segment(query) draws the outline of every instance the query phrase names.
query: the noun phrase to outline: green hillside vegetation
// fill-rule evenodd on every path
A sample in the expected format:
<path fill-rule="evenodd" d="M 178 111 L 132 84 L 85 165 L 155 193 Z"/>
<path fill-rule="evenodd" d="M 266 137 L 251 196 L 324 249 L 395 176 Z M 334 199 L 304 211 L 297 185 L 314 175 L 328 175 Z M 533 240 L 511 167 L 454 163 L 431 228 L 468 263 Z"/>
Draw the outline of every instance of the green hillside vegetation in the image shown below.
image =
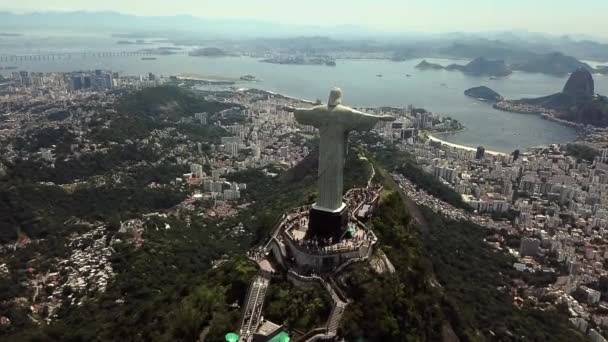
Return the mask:
<path fill-rule="evenodd" d="M 16 148 L 32 153 L 36 152 L 43 148 L 51 148 L 54 144 L 56 153 L 65 153 L 70 151 L 70 145 L 75 142 L 75 135 L 62 126 L 61 128 L 44 128 L 33 133 L 27 137 L 20 137 L 16 138 L 15 145 Z"/>
<path fill-rule="evenodd" d="M 608 126 L 608 98 L 599 94 L 595 94 L 594 82 L 593 77 L 588 67 L 579 67 L 571 74 L 562 91 L 558 93 L 538 98 L 527 99 L 523 99 L 513 102 L 535 105 L 551 109 L 557 110 L 560 119 L 562 119 L 573 122 L 603 127 Z"/>
<path fill-rule="evenodd" d="M 142 139 L 147 137 L 152 130 L 170 127 L 177 127 L 178 131 L 186 135 L 194 141 L 217 142 L 222 135 L 228 135 L 225 130 L 215 124 L 218 120 L 214 114 L 232 106 L 219 102 L 212 102 L 204 100 L 202 96 L 192 91 L 174 86 L 162 86 L 158 87 L 146 88 L 137 92 L 127 94 L 117 103 L 117 110 L 118 114 L 109 116 L 111 122 L 109 127 L 97 127 L 93 132 L 93 139 L 99 142 L 122 142 L 127 139 Z M 197 124 L 183 124 L 176 125 L 181 118 L 191 117 L 198 112 L 207 112 L 210 116 L 207 126 L 201 126 Z M 222 123 L 238 122 L 242 118 L 231 115 Z"/>
<path fill-rule="evenodd" d="M 305 332 L 318 327 L 324 326 L 330 313 L 332 306 L 331 298 L 325 289 L 319 285 L 308 287 L 299 287 L 292 284 L 286 279 L 282 279 L 274 276 L 269 288 L 265 304 L 264 317 L 273 322 L 285 325 L 286 329 L 290 331 L 294 329 L 300 331 Z"/>
<path fill-rule="evenodd" d="M 500 77 L 507 76 L 512 73 L 511 69 L 505 64 L 504 60 L 489 60 L 482 57 L 478 57 L 473 60 L 465 65 L 453 64 L 449 65 L 444 69 L 449 70 L 458 70 L 463 72 L 467 74 L 478 76 L 495 76 Z"/>
<path fill-rule="evenodd" d="M 531 99 L 524 99 L 513 102 L 520 102 L 528 104 L 539 105 L 548 108 L 557 109 L 561 111 L 563 115 L 558 118 L 578 123 L 589 124 L 602 127 L 608 126 L 608 99 L 604 96 L 599 96 L 591 98 L 577 98 L 561 92 L 552 95 Z"/>
<path fill-rule="evenodd" d="M 126 186 L 120 186 L 106 185 L 97 187 L 89 186 L 81 186 L 69 192 L 59 187 L 28 183 L 11 185 L 0 184 L 0 231 L 0 241 L 4 243 L 15 241 L 18 233 L 22 232 L 33 238 L 44 238 L 50 235 L 61 236 L 66 236 L 72 232 L 72 225 L 64 223 L 74 218 L 92 221 L 107 221 L 111 218 L 117 216 L 123 219 L 135 217 L 143 213 L 168 209 L 179 203 L 185 198 L 186 194 L 174 189 L 163 188 L 155 189 L 147 188 L 137 189 Z"/>
<path fill-rule="evenodd" d="M 380 206 L 376 212 L 372 222 L 373 227 L 380 240 L 379 244 L 397 269 L 395 274 L 386 273 L 378 275 L 366 264 L 355 264 L 341 274 L 339 281 L 344 285 L 347 295 L 355 301 L 346 308 L 340 329 L 341 334 L 349 341 L 436 341 L 441 339 L 441 327 L 443 320 L 439 300 L 440 294 L 430 283 L 429 263 L 425 261 L 418 233 L 409 224 L 410 219 L 401 200 L 395 192 L 389 190 L 383 194 Z"/>
<path fill-rule="evenodd" d="M 495 102 L 505 100 L 502 96 L 493 90 L 488 87 L 484 86 L 480 86 L 465 90 L 464 94 L 467 96 L 488 101 Z"/>
<path fill-rule="evenodd" d="M 117 107 L 119 112 L 126 113 L 130 113 L 142 116 L 148 116 L 159 121 L 176 121 L 183 117 L 191 116 L 195 113 L 201 112 L 214 113 L 229 107 L 229 105 L 218 102 L 207 102 L 194 92 L 175 86 L 160 86 L 154 87 L 146 88 L 122 98 Z"/>
<path fill-rule="evenodd" d="M 603 127 L 608 127 L 608 98 L 601 96 L 603 97 L 597 97 L 589 101 L 582 101 L 578 102 L 570 108 L 562 118 L 571 121 Z"/>
<path fill-rule="evenodd" d="M 578 68 L 583 68 L 590 71 L 593 70 L 589 65 L 576 59 L 575 57 L 569 56 L 559 52 L 555 52 L 546 54 L 532 55 L 524 61 L 517 62 L 512 66 L 514 70 L 518 70 L 526 72 L 541 73 L 560 75 L 564 75 L 572 72 Z"/>
<path fill-rule="evenodd" d="M 599 151 L 587 145 L 574 143 L 566 144 L 566 152 L 567 154 L 576 158 L 578 162 L 586 161 L 590 163 L 594 161 L 595 157 L 599 156 Z"/>

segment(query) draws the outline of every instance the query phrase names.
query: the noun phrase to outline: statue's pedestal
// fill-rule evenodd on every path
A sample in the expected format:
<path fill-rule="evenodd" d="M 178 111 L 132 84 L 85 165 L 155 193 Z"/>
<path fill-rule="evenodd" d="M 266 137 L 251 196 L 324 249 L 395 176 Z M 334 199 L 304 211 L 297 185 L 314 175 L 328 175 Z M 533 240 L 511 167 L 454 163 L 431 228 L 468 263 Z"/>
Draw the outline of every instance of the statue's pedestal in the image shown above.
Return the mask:
<path fill-rule="evenodd" d="M 307 239 L 324 239 L 333 238 L 336 243 L 341 236 L 342 236 L 348 223 L 348 210 L 344 203 L 339 209 L 332 211 L 313 205 L 309 213 L 309 219 L 308 230 L 306 236 Z"/>

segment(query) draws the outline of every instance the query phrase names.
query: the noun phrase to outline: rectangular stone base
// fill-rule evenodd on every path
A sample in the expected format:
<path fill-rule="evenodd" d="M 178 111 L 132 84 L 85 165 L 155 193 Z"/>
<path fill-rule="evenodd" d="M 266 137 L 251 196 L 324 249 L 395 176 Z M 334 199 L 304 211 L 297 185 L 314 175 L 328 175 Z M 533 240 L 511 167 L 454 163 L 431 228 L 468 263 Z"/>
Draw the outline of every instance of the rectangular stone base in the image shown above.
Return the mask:
<path fill-rule="evenodd" d="M 333 238 L 333 242 L 337 242 L 344 232 L 348 222 L 348 210 L 345 205 L 340 211 L 332 212 L 319 209 L 313 207 L 310 211 L 309 216 L 309 224 L 306 239 L 324 239 Z"/>

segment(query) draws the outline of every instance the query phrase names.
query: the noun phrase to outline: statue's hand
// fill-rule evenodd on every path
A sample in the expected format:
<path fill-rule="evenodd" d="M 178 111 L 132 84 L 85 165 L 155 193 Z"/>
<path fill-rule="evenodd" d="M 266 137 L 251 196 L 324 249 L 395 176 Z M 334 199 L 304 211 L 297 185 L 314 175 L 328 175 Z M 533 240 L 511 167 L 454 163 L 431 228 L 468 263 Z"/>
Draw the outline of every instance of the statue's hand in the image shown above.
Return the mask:
<path fill-rule="evenodd" d="M 284 110 L 288 112 L 295 112 L 296 110 L 296 108 L 291 106 L 284 106 L 283 109 Z"/>

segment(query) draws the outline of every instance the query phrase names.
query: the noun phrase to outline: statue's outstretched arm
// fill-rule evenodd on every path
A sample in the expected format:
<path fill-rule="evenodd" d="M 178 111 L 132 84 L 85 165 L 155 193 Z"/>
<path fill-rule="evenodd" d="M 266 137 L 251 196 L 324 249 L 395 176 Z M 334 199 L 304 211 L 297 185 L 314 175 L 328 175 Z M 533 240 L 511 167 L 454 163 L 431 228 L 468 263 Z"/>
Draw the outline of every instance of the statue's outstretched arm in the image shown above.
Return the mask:
<path fill-rule="evenodd" d="M 382 121 L 395 121 L 396 118 L 392 116 L 388 115 L 379 115 L 371 114 L 363 112 L 356 110 L 353 109 L 352 112 L 355 114 L 372 119 L 374 119 Z"/>
<path fill-rule="evenodd" d="M 351 109 L 348 122 L 346 124 L 347 130 L 356 130 L 360 131 L 371 130 L 375 126 L 378 121 L 393 121 L 396 119 L 394 117 L 386 115 L 376 115 L 362 112 L 357 110 Z"/>
<path fill-rule="evenodd" d="M 320 124 L 317 122 L 316 107 L 308 108 L 297 108 L 288 106 L 284 109 L 289 112 L 293 112 L 297 122 L 304 125 L 310 125 L 314 126 Z"/>

